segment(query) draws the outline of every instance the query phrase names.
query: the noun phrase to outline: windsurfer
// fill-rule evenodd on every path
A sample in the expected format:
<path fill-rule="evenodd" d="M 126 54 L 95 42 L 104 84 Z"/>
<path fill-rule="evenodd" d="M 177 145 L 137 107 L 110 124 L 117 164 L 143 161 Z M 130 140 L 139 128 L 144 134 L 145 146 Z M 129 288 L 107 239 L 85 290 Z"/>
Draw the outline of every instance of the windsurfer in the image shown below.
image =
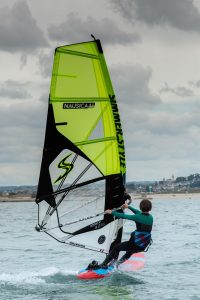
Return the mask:
<path fill-rule="evenodd" d="M 126 219 L 134 221 L 136 224 L 136 231 L 132 232 L 129 241 L 124 242 L 116 244 L 99 267 L 106 267 L 114 263 L 117 259 L 120 251 L 127 251 L 117 263 L 118 265 L 129 258 L 132 254 L 137 252 L 141 252 L 145 250 L 149 244 L 151 240 L 151 233 L 153 222 L 153 216 L 149 213 L 152 209 L 152 205 L 151 201 L 147 199 L 143 199 L 140 203 L 140 211 L 134 208 L 126 203 L 123 204 L 121 208 L 124 209 L 129 208 L 135 215 L 130 215 L 114 211 L 110 209 L 106 210 L 104 214 L 110 214 L 118 218 Z"/>

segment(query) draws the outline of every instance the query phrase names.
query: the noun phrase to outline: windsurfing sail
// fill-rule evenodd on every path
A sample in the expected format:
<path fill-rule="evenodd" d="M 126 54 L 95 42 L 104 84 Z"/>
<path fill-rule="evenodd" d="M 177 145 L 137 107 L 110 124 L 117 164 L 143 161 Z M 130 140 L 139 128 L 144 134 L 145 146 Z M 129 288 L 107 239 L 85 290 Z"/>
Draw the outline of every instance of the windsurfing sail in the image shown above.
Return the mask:
<path fill-rule="evenodd" d="M 120 117 L 112 85 L 100 41 L 95 40 L 87 42 L 58 47 L 55 51 L 48 108 L 46 131 L 36 201 L 38 205 L 38 223 L 35 229 L 46 233 L 60 242 L 100 252 L 107 253 L 113 245 L 121 240 L 123 220 L 117 220 L 112 216 L 103 214 L 104 210 L 121 206 L 124 202 L 125 176 L 126 169 L 124 143 Z"/>

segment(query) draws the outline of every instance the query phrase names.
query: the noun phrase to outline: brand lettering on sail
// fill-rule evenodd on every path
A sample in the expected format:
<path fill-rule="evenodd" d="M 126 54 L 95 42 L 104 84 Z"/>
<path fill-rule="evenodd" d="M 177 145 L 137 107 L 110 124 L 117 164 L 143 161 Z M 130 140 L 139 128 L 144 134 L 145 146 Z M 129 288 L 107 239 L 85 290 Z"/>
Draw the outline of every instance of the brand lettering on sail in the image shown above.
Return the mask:
<path fill-rule="evenodd" d="M 121 124 L 120 119 L 119 113 L 117 105 L 114 94 L 110 99 L 113 113 L 116 130 L 117 139 L 118 143 L 119 155 L 121 170 L 124 174 L 125 172 L 126 165 L 125 160 L 125 155 L 124 144 L 122 128 Z"/>
<path fill-rule="evenodd" d="M 93 102 L 89 102 L 85 103 L 63 103 L 63 109 L 88 109 L 93 108 L 95 107 L 95 103 Z"/>
<path fill-rule="evenodd" d="M 73 169 L 74 165 L 71 163 L 66 162 L 67 158 L 69 158 L 70 157 L 72 153 L 68 155 L 63 159 L 59 162 L 58 167 L 59 168 L 63 169 L 64 170 L 66 171 L 58 177 L 54 182 L 55 183 L 56 183 L 67 176 L 71 171 Z"/>
<path fill-rule="evenodd" d="M 78 247 L 85 248 L 85 245 L 80 244 L 72 242 L 69 242 L 70 245 Z"/>

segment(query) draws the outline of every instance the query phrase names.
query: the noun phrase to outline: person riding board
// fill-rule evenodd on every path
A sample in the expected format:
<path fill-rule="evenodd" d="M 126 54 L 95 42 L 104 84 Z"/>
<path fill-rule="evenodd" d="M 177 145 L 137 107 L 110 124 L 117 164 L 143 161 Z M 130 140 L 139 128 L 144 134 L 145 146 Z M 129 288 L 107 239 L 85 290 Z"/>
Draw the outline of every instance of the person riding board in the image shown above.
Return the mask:
<path fill-rule="evenodd" d="M 114 264 L 118 257 L 120 251 L 127 251 L 117 263 L 118 265 L 129 258 L 133 253 L 141 252 L 145 250 L 150 243 L 151 239 L 151 234 L 153 223 L 153 216 L 149 213 L 152 209 L 152 205 L 151 201 L 147 199 L 143 199 L 140 203 L 140 210 L 134 208 L 126 203 L 124 203 L 121 207 L 123 210 L 127 208 L 131 210 L 135 214 L 130 215 L 123 213 L 118 212 L 107 209 L 104 214 L 110 214 L 118 218 L 127 219 L 136 222 L 136 230 L 132 232 L 129 241 L 122 242 L 115 245 L 111 250 L 104 261 L 100 265 L 94 260 L 88 267 L 89 269 L 94 267 L 95 268 L 105 268 L 110 265 Z"/>

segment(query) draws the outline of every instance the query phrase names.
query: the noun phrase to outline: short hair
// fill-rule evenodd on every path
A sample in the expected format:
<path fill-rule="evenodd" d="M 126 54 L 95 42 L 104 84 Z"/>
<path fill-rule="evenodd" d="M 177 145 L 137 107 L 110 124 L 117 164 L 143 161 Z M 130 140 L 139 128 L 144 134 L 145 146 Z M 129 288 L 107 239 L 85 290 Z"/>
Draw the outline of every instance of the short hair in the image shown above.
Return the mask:
<path fill-rule="evenodd" d="M 143 199 L 140 203 L 140 210 L 143 212 L 148 212 L 152 209 L 152 205 L 151 201 L 147 199 Z"/>

